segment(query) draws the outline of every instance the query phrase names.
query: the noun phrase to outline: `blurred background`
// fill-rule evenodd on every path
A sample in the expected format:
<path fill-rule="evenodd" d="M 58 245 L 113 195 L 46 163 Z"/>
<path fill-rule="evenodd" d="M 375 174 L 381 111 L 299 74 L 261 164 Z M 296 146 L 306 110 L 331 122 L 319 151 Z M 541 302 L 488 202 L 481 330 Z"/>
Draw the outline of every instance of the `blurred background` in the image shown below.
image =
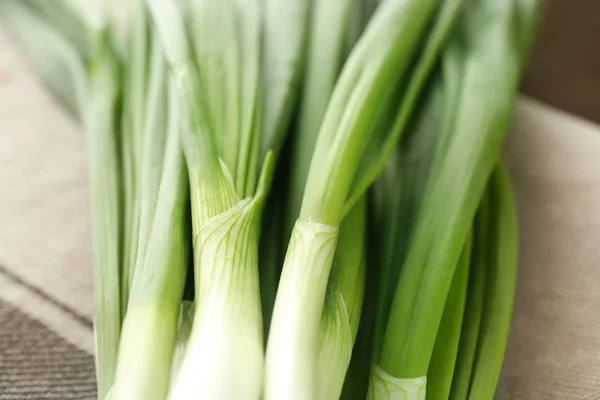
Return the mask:
<path fill-rule="evenodd" d="M 600 124 L 600 46 L 598 42 L 600 35 L 600 0 L 547 0 L 547 5 L 537 41 L 523 85 L 523 92 L 556 107 L 594 121 Z"/>

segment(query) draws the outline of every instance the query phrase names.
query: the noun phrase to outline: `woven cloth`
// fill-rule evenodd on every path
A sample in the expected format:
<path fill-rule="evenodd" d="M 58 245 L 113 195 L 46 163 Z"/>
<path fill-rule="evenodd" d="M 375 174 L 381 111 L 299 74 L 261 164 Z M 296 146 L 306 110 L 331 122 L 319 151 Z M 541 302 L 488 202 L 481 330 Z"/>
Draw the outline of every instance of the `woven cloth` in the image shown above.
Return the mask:
<path fill-rule="evenodd" d="M 95 395 L 92 325 L 92 303 L 90 219 L 83 136 L 75 124 L 41 87 L 14 45 L 0 31 L 0 400 L 43 399 L 94 399 Z M 498 400 L 600 400 L 600 128 L 532 101 L 521 99 L 515 113 L 515 122 L 507 144 L 506 157 L 516 189 L 521 231 L 520 271 L 515 310 L 503 373 L 497 394 Z"/>

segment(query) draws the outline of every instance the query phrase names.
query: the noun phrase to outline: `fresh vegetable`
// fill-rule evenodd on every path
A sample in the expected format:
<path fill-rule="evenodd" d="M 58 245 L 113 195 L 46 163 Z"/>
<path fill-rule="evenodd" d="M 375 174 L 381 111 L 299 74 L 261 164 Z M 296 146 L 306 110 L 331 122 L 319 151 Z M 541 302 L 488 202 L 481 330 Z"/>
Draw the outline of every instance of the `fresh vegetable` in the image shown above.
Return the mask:
<path fill-rule="evenodd" d="M 82 117 L 86 134 L 90 192 L 91 198 L 94 269 L 94 329 L 96 340 L 96 355 L 99 397 L 104 397 L 108 392 L 114 380 L 116 367 L 117 353 L 121 333 L 122 309 L 120 289 L 122 283 L 121 268 L 122 237 L 120 226 L 122 219 L 121 196 L 121 161 L 118 152 L 118 136 L 119 132 L 116 128 L 119 115 L 117 106 L 120 87 L 119 72 L 119 60 L 112 45 L 110 27 L 104 26 L 97 31 L 88 80 L 88 96 L 82 109 Z"/>
<path fill-rule="evenodd" d="M 378 366 L 374 370 L 372 384 L 374 396 L 384 390 L 398 390 L 415 385 L 415 396 L 423 396 L 428 368 L 452 277 L 478 205 L 481 200 L 486 183 L 499 157 L 502 140 L 506 132 L 515 98 L 522 61 L 518 31 L 519 9 L 515 1 L 468 1 L 469 7 L 464 7 L 457 33 L 448 49 L 459 52 L 455 59 L 460 77 L 458 96 L 446 98 L 447 107 L 454 110 L 453 120 L 447 119 L 449 133 L 444 135 L 434 157 L 432 175 L 428 182 L 418 216 L 418 220 L 400 276 L 389 316 Z"/>
<path fill-rule="evenodd" d="M 94 244 L 94 295 L 98 398 L 102 400 L 277 399 L 453 399 L 492 400 L 507 341 L 516 277 L 518 236 L 514 200 L 499 154 L 539 14 L 541 0 L 387 0 L 376 5 L 358 0 L 313 1 L 239 0 L 135 0 L 125 30 L 117 29 L 98 4 L 70 0 L 2 0 L 0 14 L 51 91 L 82 124 L 86 135 Z"/>
<path fill-rule="evenodd" d="M 499 377 L 507 341 L 516 285 L 517 271 L 518 228 L 515 201 L 509 181 L 507 172 L 502 166 L 498 166 L 495 170 L 488 188 L 493 216 L 490 222 L 491 226 L 489 260 L 486 283 L 485 296 L 483 302 L 483 315 L 480 326 L 474 367 L 469 394 L 469 400 L 493 398 Z"/>

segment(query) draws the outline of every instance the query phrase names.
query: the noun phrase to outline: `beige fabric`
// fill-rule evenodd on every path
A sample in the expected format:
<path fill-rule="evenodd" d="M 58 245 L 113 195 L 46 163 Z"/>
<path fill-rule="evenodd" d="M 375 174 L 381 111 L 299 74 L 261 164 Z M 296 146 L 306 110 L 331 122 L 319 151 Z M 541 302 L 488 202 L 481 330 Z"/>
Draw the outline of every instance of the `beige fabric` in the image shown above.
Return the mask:
<path fill-rule="evenodd" d="M 531 400 L 600 400 L 600 128 L 532 102 L 521 102 L 516 115 L 513 131 L 507 144 L 507 157 L 516 192 L 521 230 L 520 271 L 515 310 L 502 381 L 498 391 L 498 399 Z"/>
<path fill-rule="evenodd" d="M 4 303 L 0 298 L 0 400 L 92 400 L 96 398 L 96 389 L 93 356 L 68 343 L 38 320 L 27 316 L 17 308 Z"/>
<path fill-rule="evenodd" d="M 84 140 L 75 123 L 41 87 L 14 45 L 8 41 L 7 36 L 0 31 L 0 260 L 1 272 L 40 290 L 88 321 L 92 320 L 91 283 L 91 242 L 89 222 L 87 178 L 84 149 Z M 8 296 L 9 291 L 1 290 L 0 295 Z"/>
<path fill-rule="evenodd" d="M 503 400 L 600 400 L 600 129 L 525 99 L 519 103 L 514 129 L 507 146 L 507 160 L 515 183 L 521 222 L 521 263 L 516 308 L 504 370 L 497 398 Z M 74 124 L 41 88 L 16 49 L 0 30 L 0 302 L 9 303 L 80 349 L 90 352 L 93 344 L 91 327 L 92 309 L 90 233 L 83 138 Z M 84 394 L 72 393 L 62 398 L 89 398 L 89 386 Z M 0 325 L 0 331 L 13 329 L 13 324 Z"/>

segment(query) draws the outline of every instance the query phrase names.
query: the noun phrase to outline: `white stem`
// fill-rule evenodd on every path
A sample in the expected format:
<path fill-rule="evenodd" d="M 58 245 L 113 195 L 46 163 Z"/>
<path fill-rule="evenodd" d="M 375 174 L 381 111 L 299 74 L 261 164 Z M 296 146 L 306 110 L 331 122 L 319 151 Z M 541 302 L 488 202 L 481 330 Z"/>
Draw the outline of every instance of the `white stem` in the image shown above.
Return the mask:
<path fill-rule="evenodd" d="M 192 331 L 182 363 L 169 397 L 174 400 L 196 399 L 219 400 L 258 400 L 261 394 L 264 358 L 262 324 L 258 272 L 258 255 L 259 207 L 254 199 L 245 199 L 231 209 L 208 220 L 199 228 L 195 251 L 195 262 L 198 279 L 196 298 L 196 309 Z"/>
<path fill-rule="evenodd" d="M 163 400 L 168 390 L 169 378 L 165 376 L 165 367 L 170 368 L 173 352 L 172 344 L 177 334 L 177 314 L 172 306 L 164 307 L 160 304 L 151 303 L 142 305 L 135 304 L 129 308 L 124 324 L 119 351 L 119 362 L 117 370 L 117 378 L 111 392 L 112 399 L 128 399 Z"/>
<path fill-rule="evenodd" d="M 402 379 L 390 375 L 378 366 L 373 372 L 371 379 L 367 400 L 426 400 L 426 376 L 416 378 Z"/>
<path fill-rule="evenodd" d="M 350 324 L 350 319 L 347 308 L 342 293 L 337 293 L 335 298 L 332 302 L 323 316 L 321 328 L 320 343 L 317 361 L 317 380 L 316 385 L 317 389 L 315 398 L 321 400 L 335 400 L 339 399 L 343 388 L 343 384 L 351 357 L 354 341 L 352 330 Z"/>
<path fill-rule="evenodd" d="M 327 283 L 335 250 L 338 234 L 337 227 L 306 221 L 298 220 L 294 226 L 280 281 L 275 304 L 267 348 L 266 367 L 265 400 L 314 400 L 316 393 L 316 371 L 319 331 Z"/>

